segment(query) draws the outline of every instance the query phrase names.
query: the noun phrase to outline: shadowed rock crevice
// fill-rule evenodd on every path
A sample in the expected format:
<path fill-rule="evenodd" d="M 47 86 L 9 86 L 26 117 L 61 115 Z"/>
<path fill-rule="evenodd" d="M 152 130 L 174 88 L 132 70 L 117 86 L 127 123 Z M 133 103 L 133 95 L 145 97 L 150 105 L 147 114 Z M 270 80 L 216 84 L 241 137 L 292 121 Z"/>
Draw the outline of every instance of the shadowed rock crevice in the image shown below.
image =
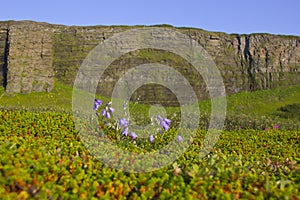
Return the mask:
<path fill-rule="evenodd" d="M 9 42 L 8 38 L 9 34 L 9 29 L 7 29 L 5 43 L 5 48 L 4 52 L 3 65 L 2 69 L 4 70 L 2 71 L 3 77 L 3 86 L 6 90 L 7 82 L 7 70 L 8 62 L 7 58 L 9 57 L 8 53 L 9 55 Z"/>
<path fill-rule="evenodd" d="M 245 47 L 243 52 L 246 63 L 248 76 L 249 83 L 248 81 L 249 89 L 251 91 L 252 91 L 256 89 L 255 82 L 255 74 L 254 69 L 253 60 L 251 56 L 250 49 L 250 36 L 246 36 L 245 39 Z"/>
<path fill-rule="evenodd" d="M 9 32 L 9 28 L 8 30 L 6 26 L 1 27 L 0 25 L 0 87 L 2 87 L 6 88 L 7 82 L 7 63 L 9 44 L 8 36 Z"/>

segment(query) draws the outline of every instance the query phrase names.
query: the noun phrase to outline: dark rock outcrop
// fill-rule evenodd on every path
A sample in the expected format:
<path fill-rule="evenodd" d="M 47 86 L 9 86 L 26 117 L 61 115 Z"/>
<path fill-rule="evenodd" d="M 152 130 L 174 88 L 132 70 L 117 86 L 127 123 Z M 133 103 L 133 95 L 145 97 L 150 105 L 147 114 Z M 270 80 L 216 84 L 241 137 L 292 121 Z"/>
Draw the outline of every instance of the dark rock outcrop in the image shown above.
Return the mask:
<path fill-rule="evenodd" d="M 133 28 L 124 26 L 113 27 L 103 26 L 91 26 L 87 27 L 55 25 L 28 21 L 9 21 L 0 23 L 0 84 L 5 86 L 7 92 L 15 92 L 28 93 L 34 91 L 51 91 L 56 80 L 72 86 L 79 67 L 86 56 L 96 45 L 115 34 Z M 178 28 L 177 30 L 188 35 L 201 44 L 212 57 L 222 74 L 227 93 L 233 93 L 245 90 L 269 89 L 281 85 L 290 85 L 300 83 L 300 36 L 285 36 L 266 34 L 257 34 L 243 35 L 212 32 L 191 28 Z M 149 49 L 131 53 L 112 63 L 111 68 L 112 73 L 107 74 L 107 81 L 97 90 L 104 95 L 109 95 L 116 81 L 129 67 L 150 62 L 156 62 L 175 67 L 187 77 L 193 87 L 199 89 L 197 95 L 201 98 L 207 98 L 206 85 L 200 81 L 201 77 L 194 75 L 193 71 L 184 60 L 174 59 L 170 56 L 165 57 L 157 56 L 163 52 Z M 148 96 L 154 92 L 154 86 L 145 86 Z M 152 100 L 160 98 L 157 94 L 152 94 Z"/>

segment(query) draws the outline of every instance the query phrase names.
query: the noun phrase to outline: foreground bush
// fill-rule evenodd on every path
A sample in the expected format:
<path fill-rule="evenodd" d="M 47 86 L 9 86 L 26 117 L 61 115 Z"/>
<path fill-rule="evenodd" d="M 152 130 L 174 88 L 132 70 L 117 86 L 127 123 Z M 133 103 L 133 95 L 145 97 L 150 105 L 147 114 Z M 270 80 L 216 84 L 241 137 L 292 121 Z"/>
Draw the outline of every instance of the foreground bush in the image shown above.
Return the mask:
<path fill-rule="evenodd" d="M 73 123 L 72 116 L 64 114 L 46 112 L 38 113 L 19 111 L 0 111 L 0 199 L 94 199 L 98 198 L 107 199 L 223 199 L 261 199 L 265 198 L 288 199 L 300 199 L 300 153 L 299 149 L 300 133 L 296 130 L 281 130 L 281 127 L 270 127 L 264 130 L 243 129 L 223 132 L 212 152 L 203 159 L 199 159 L 199 151 L 205 135 L 205 131 L 199 130 L 195 139 L 191 144 L 187 152 L 180 156 L 178 160 L 171 165 L 154 172 L 136 174 L 119 171 L 109 168 L 96 160 L 85 148 L 82 144 Z M 163 146 L 166 141 L 162 138 L 157 138 L 154 143 L 155 147 Z M 171 137 L 175 136 L 176 129 L 170 128 L 164 135 Z M 130 140 L 125 140 L 121 145 L 132 147 Z M 143 145 L 145 151 L 153 150 L 151 146 Z M 112 132 L 112 136 L 119 134 Z"/>

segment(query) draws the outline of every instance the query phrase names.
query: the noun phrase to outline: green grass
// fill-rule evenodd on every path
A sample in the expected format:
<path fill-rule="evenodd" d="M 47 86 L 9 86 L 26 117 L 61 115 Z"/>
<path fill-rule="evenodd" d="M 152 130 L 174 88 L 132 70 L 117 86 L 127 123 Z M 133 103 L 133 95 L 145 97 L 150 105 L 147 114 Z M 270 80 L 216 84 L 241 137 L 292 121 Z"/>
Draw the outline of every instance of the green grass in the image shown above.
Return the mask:
<path fill-rule="evenodd" d="M 290 87 L 279 88 L 272 90 L 266 90 L 251 92 L 242 92 L 227 96 L 227 115 L 232 116 L 237 116 L 244 115 L 255 118 L 263 116 L 272 117 L 280 116 L 278 110 L 282 107 L 297 103 L 300 103 L 300 85 L 288 86 Z M 50 93 L 42 92 L 39 93 L 35 92 L 28 94 L 5 94 L 3 87 L 0 91 L 0 108 L 8 110 L 18 109 L 39 111 L 37 110 L 48 111 L 71 112 L 72 106 L 72 88 L 56 82 L 54 89 Z M 141 118 L 135 120 L 143 120 L 147 118 L 150 106 L 138 104 L 131 102 L 130 110 L 135 118 Z M 209 99 L 199 102 L 200 112 L 205 113 L 209 113 L 211 103 Z M 171 114 L 180 110 L 177 108 L 171 107 L 166 109 L 167 113 L 171 115 Z M 295 115 L 291 120 L 298 119 L 299 116 Z M 100 97 L 96 97 L 108 101 L 108 98 Z"/>
<path fill-rule="evenodd" d="M 227 112 L 232 115 L 237 114 L 244 114 L 254 116 L 271 116 L 281 107 L 291 104 L 296 103 L 300 103 L 300 85 L 295 85 L 293 86 L 278 88 L 271 90 L 262 90 L 253 92 L 249 92 L 245 91 L 227 96 Z M 200 106 L 203 110 L 208 111 L 210 106 L 210 101 L 200 101 Z"/>
<path fill-rule="evenodd" d="M 33 92 L 29 94 L 10 94 L 4 93 L 3 88 L 0 95 L 0 107 L 3 109 L 13 110 L 14 109 L 37 110 L 61 111 L 70 111 L 71 109 L 72 88 L 62 84 L 56 83 L 54 89 L 50 93 L 44 92 Z"/>
<path fill-rule="evenodd" d="M 299 122 L 300 120 L 300 103 L 292 103 L 294 104 L 289 104 L 285 106 L 279 107 L 281 108 L 277 109 L 277 112 L 275 113 L 273 113 L 281 117 L 282 118 L 287 118 L 287 119 L 291 118 L 298 119 Z"/>

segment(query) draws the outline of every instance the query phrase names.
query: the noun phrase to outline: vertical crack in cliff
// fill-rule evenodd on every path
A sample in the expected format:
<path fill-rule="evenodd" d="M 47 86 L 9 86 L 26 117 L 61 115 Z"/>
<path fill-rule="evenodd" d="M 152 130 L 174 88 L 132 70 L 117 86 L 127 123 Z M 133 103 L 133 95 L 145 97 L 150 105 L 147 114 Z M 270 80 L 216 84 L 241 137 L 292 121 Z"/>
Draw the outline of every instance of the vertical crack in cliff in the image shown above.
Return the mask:
<path fill-rule="evenodd" d="M 239 35 L 236 36 L 237 41 L 238 45 L 237 43 L 237 56 L 235 58 L 235 62 L 237 69 L 239 69 L 240 70 L 242 85 L 243 90 L 247 90 L 247 88 L 245 88 L 246 83 L 245 80 L 246 82 L 245 78 L 246 80 L 245 73 L 245 68 L 246 68 L 243 57 L 244 55 L 244 51 L 242 49 L 242 45 L 241 36 Z"/>
<path fill-rule="evenodd" d="M 265 84 L 263 89 L 272 88 L 272 81 L 271 77 L 272 78 L 271 74 L 268 69 L 270 68 L 268 67 L 273 65 L 269 63 L 270 55 L 269 57 L 269 52 L 267 48 L 265 48 L 266 55 L 265 56 L 265 69 L 266 67 L 265 72 Z M 269 70 L 272 71 L 272 69 Z M 268 75 L 269 73 L 270 75 L 270 76 Z"/>
<path fill-rule="evenodd" d="M 247 71 L 249 80 L 249 90 L 251 91 L 255 90 L 255 77 L 254 72 L 255 74 L 253 67 L 253 60 L 250 51 L 250 37 L 252 36 L 246 36 L 245 41 L 245 47 L 243 53 L 244 53 L 244 57 L 246 61 L 247 67 Z"/>
<path fill-rule="evenodd" d="M 40 55 L 41 59 L 43 59 L 44 45 L 44 41 L 45 43 L 44 39 L 45 35 L 45 30 L 44 32 L 41 39 L 41 50 Z"/>
<path fill-rule="evenodd" d="M 9 27 L 6 31 L 5 45 L 4 56 L 4 60 L 3 60 L 4 62 L 2 68 L 3 66 L 3 71 L 2 69 L 3 75 L 3 86 L 6 90 L 7 82 L 7 76 L 8 64 L 9 48 L 10 44 L 9 46 L 9 30 L 10 32 Z"/>

